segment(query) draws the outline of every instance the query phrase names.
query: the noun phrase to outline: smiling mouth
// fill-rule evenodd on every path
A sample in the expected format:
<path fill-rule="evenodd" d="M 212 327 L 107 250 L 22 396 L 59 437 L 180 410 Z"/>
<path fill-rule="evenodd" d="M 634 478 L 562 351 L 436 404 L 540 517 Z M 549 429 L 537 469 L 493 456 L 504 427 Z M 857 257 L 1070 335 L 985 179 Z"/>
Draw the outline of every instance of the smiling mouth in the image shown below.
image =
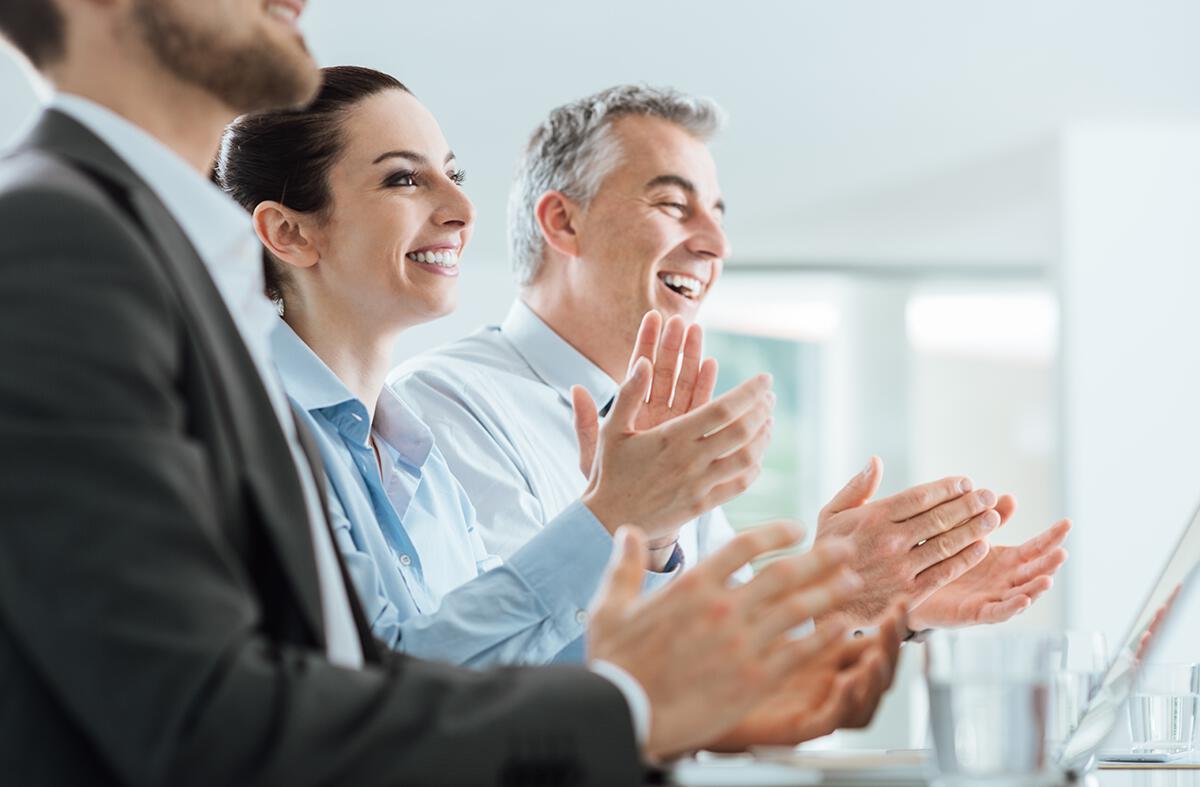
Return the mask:
<path fill-rule="evenodd" d="M 704 291 L 704 284 L 697 279 L 687 275 L 668 273 L 658 273 L 659 280 L 669 289 L 679 295 L 690 300 L 698 300 Z"/>
<path fill-rule="evenodd" d="M 297 29 L 301 8 L 291 3 L 281 2 L 268 2 L 266 9 L 267 15 L 293 29 Z"/>
<path fill-rule="evenodd" d="M 455 268 L 458 264 L 458 254 L 453 250 L 447 250 L 416 252 L 411 252 L 405 255 L 407 258 L 415 262 L 433 265 L 445 268 Z"/>

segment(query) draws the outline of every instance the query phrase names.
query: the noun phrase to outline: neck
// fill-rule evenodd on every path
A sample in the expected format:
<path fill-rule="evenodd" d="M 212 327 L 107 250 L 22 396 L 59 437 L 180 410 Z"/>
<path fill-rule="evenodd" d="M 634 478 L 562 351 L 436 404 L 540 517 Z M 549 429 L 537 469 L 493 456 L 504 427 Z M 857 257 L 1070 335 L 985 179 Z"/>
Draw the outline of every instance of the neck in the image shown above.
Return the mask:
<path fill-rule="evenodd" d="M 337 312 L 321 309 L 304 303 L 293 305 L 290 300 L 286 305 L 284 319 L 300 337 L 364 405 L 372 420 L 390 365 L 391 352 L 398 333 L 356 324 L 344 319 L 345 311 Z"/>
<path fill-rule="evenodd" d="M 602 320 L 587 319 L 594 313 L 595 302 L 576 296 L 569 287 L 551 287 L 538 285 L 525 288 L 520 296 L 534 313 L 571 346 L 618 383 L 625 379 L 630 356 L 636 337 L 636 326 L 632 331 L 616 330 Z"/>
<path fill-rule="evenodd" d="M 225 127 L 237 114 L 201 88 L 166 77 L 161 73 L 138 67 L 120 58 L 110 58 L 101 68 L 89 63 L 65 63 L 54 69 L 50 76 L 58 90 L 85 98 L 105 107 L 141 128 L 180 156 L 200 174 L 207 178 Z"/>

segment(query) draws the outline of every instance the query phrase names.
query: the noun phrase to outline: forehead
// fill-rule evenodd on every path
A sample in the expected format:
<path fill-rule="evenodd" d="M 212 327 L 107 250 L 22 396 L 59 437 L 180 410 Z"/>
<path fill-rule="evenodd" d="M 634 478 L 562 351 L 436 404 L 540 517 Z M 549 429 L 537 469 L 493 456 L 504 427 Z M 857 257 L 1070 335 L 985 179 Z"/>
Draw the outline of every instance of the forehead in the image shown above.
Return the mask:
<path fill-rule="evenodd" d="M 619 162 L 606 180 L 628 187 L 642 187 L 651 180 L 662 175 L 676 175 L 693 182 L 702 196 L 714 200 L 720 196 L 716 165 L 707 144 L 680 126 L 664 119 L 650 116 L 626 116 L 612 122 L 612 131 L 619 141 L 621 150 Z"/>
<path fill-rule="evenodd" d="M 393 150 L 408 150 L 421 154 L 440 165 L 449 151 L 449 147 L 436 120 L 426 107 L 410 94 L 397 89 L 390 89 L 366 98 L 359 102 L 348 112 L 341 125 L 343 160 L 352 164 L 369 164 L 382 153 Z"/>

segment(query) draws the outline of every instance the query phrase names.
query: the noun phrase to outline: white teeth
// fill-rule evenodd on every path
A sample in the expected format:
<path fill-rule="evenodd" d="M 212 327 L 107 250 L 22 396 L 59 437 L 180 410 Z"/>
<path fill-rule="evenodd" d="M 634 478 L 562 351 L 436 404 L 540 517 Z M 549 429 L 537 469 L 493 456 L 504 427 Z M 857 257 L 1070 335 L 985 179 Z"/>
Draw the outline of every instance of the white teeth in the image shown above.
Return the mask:
<path fill-rule="evenodd" d="M 452 250 L 434 252 L 425 252 L 407 253 L 407 257 L 419 263 L 432 264 L 437 266 L 450 268 L 456 266 L 458 261 L 456 253 Z"/>
<path fill-rule="evenodd" d="M 688 297 L 695 297 L 699 295 L 703 286 L 699 280 L 689 276 L 674 274 L 667 274 L 661 277 L 666 285 L 683 290 Z"/>
<path fill-rule="evenodd" d="M 268 14 L 277 18 L 290 24 L 294 24 L 298 18 L 298 14 L 295 8 L 289 6 L 277 4 L 270 4 L 267 8 Z"/>

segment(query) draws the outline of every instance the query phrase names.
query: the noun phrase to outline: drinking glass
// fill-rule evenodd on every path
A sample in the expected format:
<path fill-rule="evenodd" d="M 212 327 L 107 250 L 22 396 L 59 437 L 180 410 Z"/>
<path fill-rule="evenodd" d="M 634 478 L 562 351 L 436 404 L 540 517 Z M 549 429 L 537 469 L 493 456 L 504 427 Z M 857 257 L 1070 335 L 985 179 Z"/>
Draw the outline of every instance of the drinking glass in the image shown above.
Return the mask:
<path fill-rule="evenodd" d="M 1051 648 L 1051 662 L 1052 672 L 1050 714 L 1047 726 L 1047 744 L 1050 756 L 1057 760 L 1071 734 L 1084 714 L 1091 699 L 1099 688 L 1108 665 L 1108 655 L 1105 637 L 1101 632 L 1079 631 L 1066 631 Z"/>
<path fill-rule="evenodd" d="M 956 631 L 935 631 L 926 646 L 926 675 L 930 697 L 930 721 L 933 735 L 937 776 L 934 783 L 940 787 L 963 787 L 967 785 L 987 785 L 991 787 L 1014 787 L 1056 783 L 1060 778 L 1047 754 L 1046 737 L 1053 669 L 1051 659 L 1059 636 L 1011 633 L 983 627 Z"/>
<path fill-rule="evenodd" d="M 1133 751 L 1138 752 L 1160 751 L 1175 753 L 1193 751 L 1198 705 L 1200 698 L 1200 664 L 1142 664 L 1138 671 L 1129 703 L 1129 726 Z"/>

